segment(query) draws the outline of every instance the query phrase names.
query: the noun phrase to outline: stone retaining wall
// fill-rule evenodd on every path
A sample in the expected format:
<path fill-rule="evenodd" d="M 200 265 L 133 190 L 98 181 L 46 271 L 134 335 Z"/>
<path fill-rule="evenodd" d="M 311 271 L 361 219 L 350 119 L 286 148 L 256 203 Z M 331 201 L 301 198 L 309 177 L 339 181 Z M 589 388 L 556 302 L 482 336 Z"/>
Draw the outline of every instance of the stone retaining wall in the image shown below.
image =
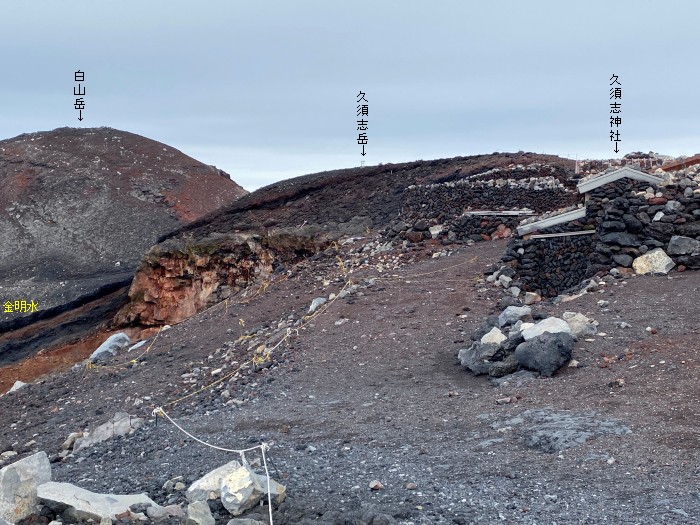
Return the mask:
<path fill-rule="evenodd" d="M 613 267 L 631 267 L 635 258 L 655 248 L 663 248 L 680 268 L 700 269 L 700 246 L 700 190 L 696 184 L 687 181 L 679 184 L 650 188 L 648 183 L 623 179 L 590 191 L 586 206 L 586 216 L 581 219 L 539 231 L 538 234 L 567 232 L 596 229 L 596 234 L 544 239 L 517 239 L 511 242 L 503 259 L 516 270 L 515 280 L 520 281 L 522 290 L 537 292 L 544 297 L 556 295 L 601 271 L 606 271 Z"/>
<path fill-rule="evenodd" d="M 485 216 L 464 215 L 467 210 L 530 210 L 536 212 L 559 208 L 580 202 L 582 198 L 575 189 L 575 182 L 563 168 L 535 163 L 528 166 L 516 165 L 506 168 L 493 169 L 459 180 L 426 185 L 410 185 L 403 194 L 400 218 L 395 221 L 389 233 L 414 243 L 434 236 L 448 242 L 467 242 L 509 237 L 519 222 L 518 217 L 493 215 Z M 428 228 L 442 225 L 442 232 L 431 234 Z"/>

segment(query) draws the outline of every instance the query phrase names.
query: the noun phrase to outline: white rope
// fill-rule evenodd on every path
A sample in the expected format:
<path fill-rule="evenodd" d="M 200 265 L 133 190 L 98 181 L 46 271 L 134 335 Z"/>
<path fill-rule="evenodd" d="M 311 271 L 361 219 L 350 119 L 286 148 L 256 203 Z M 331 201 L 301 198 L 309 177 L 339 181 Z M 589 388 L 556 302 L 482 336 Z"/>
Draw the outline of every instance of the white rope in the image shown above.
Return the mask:
<path fill-rule="evenodd" d="M 239 453 L 242 459 L 242 464 L 247 466 L 248 464 L 244 454 L 247 452 L 260 449 L 261 451 L 266 477 L 270 524 L 273 525 L 271 492 L 270 477 L 266 459 L 265 451 L 269 449 L 269 445 L 264 442 L 259 445 L 245 449 L 229 449 L 217 446 L 206 442 L 193 435 L 184 429 L 173 420 L 160 406 L 153 410 L 152 415 L 156 417 L 160 415 L 167 419 L 171 423 L 182 432 L 189 437 L 202 444 L 211 448 L 227 452 Z"/>

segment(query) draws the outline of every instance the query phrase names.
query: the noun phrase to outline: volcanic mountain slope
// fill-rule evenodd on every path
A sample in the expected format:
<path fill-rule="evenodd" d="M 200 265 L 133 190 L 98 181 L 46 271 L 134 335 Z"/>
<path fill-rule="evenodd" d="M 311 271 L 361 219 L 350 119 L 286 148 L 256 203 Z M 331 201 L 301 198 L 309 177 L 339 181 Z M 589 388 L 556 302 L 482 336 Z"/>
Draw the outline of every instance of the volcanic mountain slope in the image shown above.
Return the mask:
<path fill-rule="evenodd" d="M 573 185 L 573 162 L 559 157 L 519 152 L 455 158 L 339 170 L 313 174 L 276 183 L 256 191 L 217 211 L 164 236 L 146 257 L 135 278 L 130 291 L 131 302 L 116 317 L 116 325 L 159 325 L 178 322 L 198 311 L 224 299 L 256 278 L 264 277 L 282 267 L 274 263 L 283 259 L 287 262 L 310 251 L 321 249 L 342 236 L 365 235 L 368 231 L 389 230 L 392 224 L 400 221 L 404 191 L 411 185 L 455 181 L 480 174 L 492 169 L 539 164 L 546 176 L 553 176 L 568 186 Z M 243 258 L 246 264 L 238 269 L 233 261 Z M 531 175 L 540 174 L 520 170 Z"/>
<path fill-rule="evenodd" d="M 5 311 L 0 318 L 0 331 L 12 330 L 44 317 L 48 317 L 127 284 L 143 254 L 159 236 L 230 202 L 247 193 L 222 171 L 202 163 L 167 145 L 130 133 L 109 128 L 61 128 L 54 131 L 26 134 L 0 142 L 0 302 L 35 301 L 38 313 Z M 0 338 L 0 361 L 6 348 Z"/>
<path fill-rule="evenodd" d="M 263 231 L 273 227 L 297 227 L 309 224 L 333 236 L 362 234 L 368 226 L 372 230 L 385 228 L 401 212 L 401 197 L 406 188 L 415 184 L 427 184 L 460 180 L 493 169 L 516 165 L 545 164 L 555 169 L 557 178 L 568 181 L 573 175 L 575 162 L 556 156 L 519 152 L 515 153 L 499 153 L 423 161 L 336 170 L 307 175 L 275 183 L 251 193 L 233 203 L 170 234 L 166 238 L 176 237 L 187 234 L 199 239 L 213 232 L 246 231 Z"/>

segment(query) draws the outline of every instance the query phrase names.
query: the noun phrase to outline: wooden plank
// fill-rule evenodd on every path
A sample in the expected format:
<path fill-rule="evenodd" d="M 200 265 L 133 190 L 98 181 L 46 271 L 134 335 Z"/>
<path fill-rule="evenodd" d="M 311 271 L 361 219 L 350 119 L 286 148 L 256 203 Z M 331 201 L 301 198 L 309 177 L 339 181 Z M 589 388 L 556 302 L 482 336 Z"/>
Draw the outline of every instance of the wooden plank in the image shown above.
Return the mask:
<path fill-rule="evenodd" d="M 578 208 L 543 219 L 520 226 L 518 226 L 517 231 L 520 236 L 528 233 L 553 226 L 585 217 L 586 211 L 586 207 Z"/>
<path fill-rule="evenodd" d="M 504 216 L 534 215 L 536 213 L 533 211 L 507 210 L 495 211 L 497 210 L 478 210 L 476 211 L 466 211 L 461 215 L 474 215 L 479 216 L 483 215 Z"/>
<path fill-rule="evenodd" d="M 541 239 L 561 237 L 570 236 L 591 235 L 596 233 L 596 230 L 582 230 L 584 231 L 565 232 L 561 233 L 543 234 L 534 234 L 529 236 L 528 238 L 533 239 Z"/>

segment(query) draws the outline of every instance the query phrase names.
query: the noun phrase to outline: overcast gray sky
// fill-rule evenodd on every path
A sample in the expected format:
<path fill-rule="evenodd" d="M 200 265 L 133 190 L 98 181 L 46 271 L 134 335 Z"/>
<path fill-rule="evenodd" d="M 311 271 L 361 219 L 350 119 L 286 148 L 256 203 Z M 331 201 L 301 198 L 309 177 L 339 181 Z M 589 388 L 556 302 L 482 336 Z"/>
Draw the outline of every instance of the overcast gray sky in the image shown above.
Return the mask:
<path fill-rule="evenodd" d="M 108 126 L 134 132 L 169 144 L 206 163 L 218 165 L 249 190 L 284 178 L 317 171 L 360 165 L 362 148 L 357 144 L 356 95 L 363 90 L 370 105 L 366 164 L 521 150 L 581 157 L 616 157 L 609 135 L 609 78 L 616 73 L 622 84 L 621 153 L 651 150 L 674 155 L 700 153 L 700 74 L 697 67 L 699 2 L 629 0 L 572 2 L 537 0 L 465 1 L 359 0 L 348 2 L 322 0 L 190 1 L 167 0 L 33 1 L 0 0 L 2 22 L 0 64 L 2 68 L 0 138 L 64 126 Z M 74 70 L 85 70 L 86 106 L 81 124 L 73 107 Z"/>

